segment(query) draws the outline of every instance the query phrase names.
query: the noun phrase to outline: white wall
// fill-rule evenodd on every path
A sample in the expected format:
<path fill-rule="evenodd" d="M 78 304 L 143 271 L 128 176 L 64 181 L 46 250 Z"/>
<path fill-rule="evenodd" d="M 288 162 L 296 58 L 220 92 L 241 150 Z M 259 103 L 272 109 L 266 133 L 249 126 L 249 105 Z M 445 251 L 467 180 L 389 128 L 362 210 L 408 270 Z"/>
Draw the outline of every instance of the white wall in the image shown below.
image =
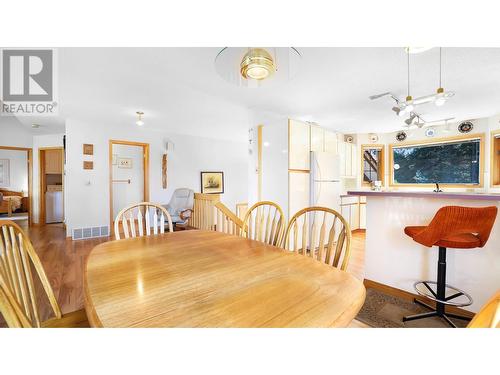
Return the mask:
<path fill-rule="evenodd" d="M 39 170 L 40 172 L 39 159 L 39 149 L 47 147 L 63 147 L 63 138 L 64 134 L 52 134 L 48 135 L 41 135 L 33 136 L 33 197 L 32 204 L 33 220 L 35 223 L 39 223 L 40 185 L 40 177 Z"/>
<path fill-rule="evenodd" d="M 68 118 L 66 125 L 67 147 L 66 182 L 66 222 L 69 236 L 73 228 L 109 225 L 109 139 L 150 143 L 150 201 L 167 204 L 175 188 L 187 187 L 200 192 L 200 171 L 223 171 L 225 179 L 225 192 L 220 199 L 234 212 L 236 203 L 247 201 L 248 188 L 247 177 L 248 163 L 246 138 L 240 142 L 216 140 L 212 139 L 174 134 L 165 134 L 148 130 L 147 126 L 139 128 L 131 124 L 117 125 L 84 122 Z M 174 144 L 174 149 L 168 153 L 168 189 L 163 190 L 161 180 L 161 162 L 167 140 Z M 82 143 L 90 143 L 94 145 L 94 154 L 91 158 L 82 156 Z M 94 170 L 83 170 L 83 160 L 94 160 Z"/>
<path fill-rule="evenodd" d="M 0 186 L 1 188 L 18 192 L 24 191 L 26 196 L 28 192 L 28 156 L 26 151 L 20 150 L 10 150 L 0 149 L 0 159 L 9 159 L 9 170 L 10 180 L 8 186 Z"/>
<path fill-rule="evenodd" d="M 24 147 L 28 148 L 32 147 L 33 137 L 31 133 L 27 130 L 24 127 L 17 118 L 9 116 L 2 116 L 0 119 L 0 146 Z"/>
<path fill-rule="evenodd" d="M 251 123 L 253 131 L 252 154 L 248 156 L 250 160 L 248 173 L 249 175 L 249 197 L 248 201 L 249 205 L 257 202 L 258 180 L 257 172 L 258 160 L 257 131 L 257 125 L 263 125 L 262 132 L 263 139 L 262 156 L 262 194 L 261 199 L 272 201 L 280 205 L 286 215 L 288 212 L 288 117 L 266 112 L 253 112 L 251 116 Z"/>

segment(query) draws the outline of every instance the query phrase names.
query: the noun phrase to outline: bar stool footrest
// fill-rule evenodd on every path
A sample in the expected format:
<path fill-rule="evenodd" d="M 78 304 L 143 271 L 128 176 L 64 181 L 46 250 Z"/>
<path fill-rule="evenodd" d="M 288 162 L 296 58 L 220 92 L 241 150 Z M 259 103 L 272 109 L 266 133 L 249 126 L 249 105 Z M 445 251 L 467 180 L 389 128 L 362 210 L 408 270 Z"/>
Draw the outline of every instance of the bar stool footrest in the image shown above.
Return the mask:
<path fill-rule="evenodd" d="M 446 288 L 454 292 L 454 293 L 448 296 L 443 299 L 439 299 L 435 291 L 431 287 L 431 285 L 435 285 L 437 288 L 437 282 L 433 281 L 419 281 L 414 283 L 414 288 L 419 295 L 426 297 L 436 302 L 444 304 L 458 307 L 462 307 L 472 305 L 473 301 L 471 296 L 465 292 L 446 283 Z M 451 300 L 463 296 L 468 300 L 464 302 L 457 302 Z"/>

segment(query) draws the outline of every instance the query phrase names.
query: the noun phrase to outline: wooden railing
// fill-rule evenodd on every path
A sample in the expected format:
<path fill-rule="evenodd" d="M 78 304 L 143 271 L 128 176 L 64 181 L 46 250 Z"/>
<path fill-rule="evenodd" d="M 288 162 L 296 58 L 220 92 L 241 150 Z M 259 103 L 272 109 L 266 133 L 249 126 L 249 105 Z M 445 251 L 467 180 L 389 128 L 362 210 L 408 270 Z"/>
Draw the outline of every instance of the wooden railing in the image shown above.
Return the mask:
<path fill-rule="evenodd" d="M 216 194 L 208 194 L 194 193 L 194 201 L 193 212 L 188 222 L 188 225 L 195 228 L 205 230 L 215 230 L 215 225 L 214 206 L 216 202 L 220 201 L 220 195 Z"/>
<path fill-rule="evenodd" d="M 237 203 L 236 206 L 236 216 L 242 220 L 244 219 L 245 215 L 248 210 L 248 203 L 246 202 L 242 203 Z"/>
<path fill-rule="evenodd" d="M 220 202 L 218 202 L 214 205 L 215 207 L 216 222 L 215 229 L 216 231 L 225 233 L 229 234 L 240 235 L 242 229 L 243 223 L 241 219 L 240 219 L 223 204 Z"/>
<path fill-rule="evenodd" d="M 220 201 L 220 195 L 216 194 L 208 194 L 194 193 L 194 202 L 193 213 L 188 222 L 188 225 L 197 229 L 218 231 L 225 233 L 239 235 L 243 224 L 241 219 L 236 216 L 233 212 L 222 203 Z"/>

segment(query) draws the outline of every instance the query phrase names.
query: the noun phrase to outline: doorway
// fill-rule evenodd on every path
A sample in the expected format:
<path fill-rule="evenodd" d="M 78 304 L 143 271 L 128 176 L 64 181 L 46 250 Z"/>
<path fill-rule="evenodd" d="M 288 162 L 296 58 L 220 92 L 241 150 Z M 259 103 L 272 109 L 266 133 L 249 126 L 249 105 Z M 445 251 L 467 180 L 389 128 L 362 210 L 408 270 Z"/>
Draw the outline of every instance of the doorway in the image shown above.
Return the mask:
<path fill-rule="evenodd" d="M 39 221 L 40 225 L 64 222 L 64 151 L 63 147 L 48 147 L 39 149 L 40 192 L 39 213 Z"/>
<path fill-rule="evenodd" d="M 109 167 L 110 175 L 109 179 L 110 193 L 110 227 L 112 233 L 114 226 L 114 220 L 119 211 L 128 206 L 135 203 L 149 201 L 149 144 L 129 141 L 109 140 Z"/>
<path fill-rule="evenodd" d="M 0 220 L 14 220 L 22 227 L 31 225 L 32 221 L 32 149 L 20 147 L 0 146 Z"/>

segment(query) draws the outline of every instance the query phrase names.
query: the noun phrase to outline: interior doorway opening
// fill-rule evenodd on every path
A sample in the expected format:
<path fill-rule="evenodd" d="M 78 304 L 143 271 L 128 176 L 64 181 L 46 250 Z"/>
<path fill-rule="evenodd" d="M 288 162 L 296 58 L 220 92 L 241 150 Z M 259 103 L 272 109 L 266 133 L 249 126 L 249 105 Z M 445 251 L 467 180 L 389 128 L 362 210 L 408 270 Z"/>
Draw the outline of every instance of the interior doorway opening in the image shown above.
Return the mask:
<path fill-rule="evenodd" d="M 40 186 L 39 225 L 58 223 L 63 223 L 65 219 L 64 214 L 64 147 L 48 147 L 46 148 L 39 148 L 39 166 Z"/>
<path fill-rule="evenodd" d="M 0 146 L 0 220 L 13 220 L 23 227 L 32 224 L 32 149 L 20 147 Z"/>
<path fill-rule="evenodd" d="M 149 201 L 149 144 L 129 141 L 109 140 L 109 168 L 110 174 L 109 178 L 110 196 L 110 228 L 113 235 L 114 220 L 120 210 L 128 206 L 136 203 Z"/>

